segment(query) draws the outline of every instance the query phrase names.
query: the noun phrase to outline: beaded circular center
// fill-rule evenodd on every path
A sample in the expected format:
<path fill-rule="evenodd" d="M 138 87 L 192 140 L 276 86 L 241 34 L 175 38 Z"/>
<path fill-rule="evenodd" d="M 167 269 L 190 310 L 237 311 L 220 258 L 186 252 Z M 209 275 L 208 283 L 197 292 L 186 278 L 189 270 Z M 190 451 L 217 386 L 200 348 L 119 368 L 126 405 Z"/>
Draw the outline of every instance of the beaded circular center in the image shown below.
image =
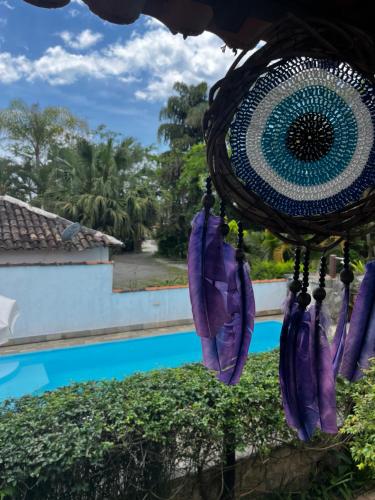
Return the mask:
<path fill-rule="evenodd" d="M 287 131 L 286 138 L 286 145 L 290 152 L 299 160 L 307 162 L 318 161 L 330 151 L 334 141 L 334 130 L 328 118 L 324 115 L 320 113 L 305 113 L 300 116 L 292 123 Z"/>
<path fill-rule="evenodd" d="M 290 215 L 321 215 L 337 211 L 359 199 L 367 188 L 375 185 L 375 148 L 374 144 L 375 104 L 375 92 L 370 82 L 346 63 L 308 58 L 296 58 L 283 62 L 259 78 L 250 89 L 238 109 L 230 129 L 231 163 L 236 175 L 246 186 L 248 190 L 254 192 L 275 209 Z"/>

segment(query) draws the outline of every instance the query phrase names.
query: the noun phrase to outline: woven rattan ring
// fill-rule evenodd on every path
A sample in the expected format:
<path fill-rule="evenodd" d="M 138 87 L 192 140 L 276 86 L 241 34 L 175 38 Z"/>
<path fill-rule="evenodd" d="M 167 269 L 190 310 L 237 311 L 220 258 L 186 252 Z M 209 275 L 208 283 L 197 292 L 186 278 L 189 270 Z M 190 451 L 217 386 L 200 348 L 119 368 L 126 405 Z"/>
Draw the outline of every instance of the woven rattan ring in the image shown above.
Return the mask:
<path fill-rule="evenodd" d="M 254 52 L 246 51 L 239 56 L 224 78 L 211 89 L 204 127 L 210 173 L 216 189 L 222 199 L 245 221 L 265 227 L 285 241 L 315 249 L 329 248 L 345 237 L 359 233 L 364 226 L 375 221 L 375 89 L 374 85 L 375 53 L 374 41 L 366 34 L 350 26 L 334 25 L 322 20 L 311 20 L 305 22 L 290 16 L 265 32 L 263 37 L 268 42 Z"/>

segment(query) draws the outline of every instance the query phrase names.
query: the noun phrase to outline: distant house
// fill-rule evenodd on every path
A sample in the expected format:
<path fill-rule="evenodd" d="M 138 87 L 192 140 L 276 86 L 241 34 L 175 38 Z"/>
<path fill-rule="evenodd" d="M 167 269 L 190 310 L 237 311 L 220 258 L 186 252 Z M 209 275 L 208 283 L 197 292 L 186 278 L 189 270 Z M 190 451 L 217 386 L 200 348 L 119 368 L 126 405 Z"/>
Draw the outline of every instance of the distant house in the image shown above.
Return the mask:
<path fill-rule="evenodd" d="M 24 202 L 9 196 L 0 196 L 0 265 L 9 264 L 48 264 L 90 262 L 109 262 L 109 248 L 123 246 L 122 242 L 113 237 L 82 226 L 75 231 L 70 239 L 64 241 L 63 234 L 66 229 L 72 226 L 72 222 L 57 215 L 32 206 Z"/>

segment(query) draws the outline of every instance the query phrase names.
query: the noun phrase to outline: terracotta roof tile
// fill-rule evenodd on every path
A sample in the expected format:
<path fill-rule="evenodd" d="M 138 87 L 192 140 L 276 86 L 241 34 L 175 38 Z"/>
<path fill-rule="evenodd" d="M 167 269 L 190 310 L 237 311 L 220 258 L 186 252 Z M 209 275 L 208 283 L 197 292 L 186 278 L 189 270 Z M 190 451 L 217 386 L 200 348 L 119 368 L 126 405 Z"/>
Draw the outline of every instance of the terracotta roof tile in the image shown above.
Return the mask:
<path fill-rule="evenodd" d="M 73 237 L 71 241 L 62 242 L 62 232 L 73 223 L 54 214 L 32 206 L 24 202 L 8 196 L 0 196 L 0 250 L 37 249 L 49 249 L 54 250 L 58 249 L 75 250 L 80 251 L 85 249 L 103 246 L 121 246 L 122 242 L 112 237 L 100 232 L 82 226 L 78 233 Z"/>

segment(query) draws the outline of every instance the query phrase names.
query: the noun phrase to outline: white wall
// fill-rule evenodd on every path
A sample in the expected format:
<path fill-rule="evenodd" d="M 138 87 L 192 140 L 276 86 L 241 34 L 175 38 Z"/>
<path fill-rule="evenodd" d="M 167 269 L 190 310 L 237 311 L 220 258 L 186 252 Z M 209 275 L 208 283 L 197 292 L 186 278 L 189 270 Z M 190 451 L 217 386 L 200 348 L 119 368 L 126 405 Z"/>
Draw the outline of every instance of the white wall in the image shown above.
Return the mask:
<path fill-rule="evenodd" d="M 68 332 L 124 327 L 157 323 L 163 324 L 172 321 L 192 320 L 188 288 L 183 288 L 149 291 L 118 293 L 112 293 L 112 264 L 101 264 L 100 265 L 30 266 L 0 266 L 0 294 L 16 300 L 20 311 L 20 316 L 16 324 L 14 336 L 19 338 Z M 286 281 L 254 284 L 257 311 L 279 309 L 285 295 Z"/>
<path fill-rule="evenodd" d="M 109 261 L 109 251 L 108 247 L 97 247 L 80 251 L 74 250 L 70 251 L 58 250 L 41 250 L 37 249 L 23 250 L 0 250 L 0 264 L 7 264 L 44 263 L 42 264 L 51 263 L 74 262 L 101 261 Z"/>

